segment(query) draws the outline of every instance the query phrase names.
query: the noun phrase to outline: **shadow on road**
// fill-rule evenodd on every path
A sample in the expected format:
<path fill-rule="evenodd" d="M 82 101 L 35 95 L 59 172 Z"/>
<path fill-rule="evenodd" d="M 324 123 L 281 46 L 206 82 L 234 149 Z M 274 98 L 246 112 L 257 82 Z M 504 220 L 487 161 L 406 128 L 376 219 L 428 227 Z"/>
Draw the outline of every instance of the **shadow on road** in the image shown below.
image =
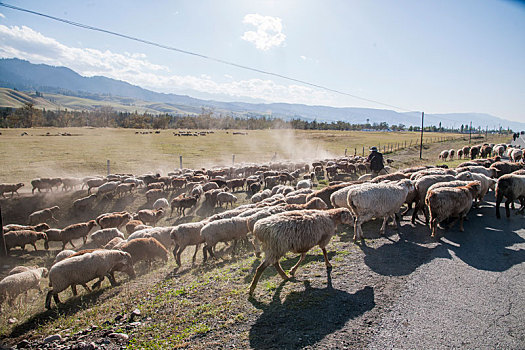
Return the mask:
<path fill-rule="evenodd" d="M 250 345 L 255 349 L 300 349 L 316 343 L 328 335 L 342 328 L 348 320 L 359 316 L 375 307 L 374 294 L 374 288 L 367 286 L 352 294 L 332 288 L 330 274 L 329 273 L 327 288 L 321 289 L 311 287 L 308 281 L 304 281 L 305 290 L 300 292 L 292 292 L 286 296 L 285 300 L 281 302 L 280 293 L 285 283 L 284 281 L 277 288 L 272 301 L 268 304 L 261 303 L 252 298 L 248 299 L 254 307 L 264 311 L 251 328 L 249 333 Z"/>
<path fill-rule="evenodd" d="M 407 223 L 401 227 L 399 235 L 392 232 L 391 237 L 387 236 L 389 241 L 376 248 L 367 246 L 366 243 L 361 243 L 359 246 L 365 255 L 364 262 L 371 270 L 381 275 L 388 276 L 401 276 L 408 275 L 415 271 L 418 267 L 437 257 L 450 258 L 450 255 L 446 249 L 440 249 L 439 245 L 426 246 L 420 244 L 426 244 L 434 242 L 430 236 L 429 228 L 419 225 L 413 226 Z"/>
<path fill-rule="evenodd" d="M 484 208 L 488 213 L 483 213 L 483 220 L 474 223 L 475 219 L 470 222 L 465 224 L 465 232 L 454 232 L 446 233 L 444 237 L 448 241 L 441 241 L 447 248 L 454 252 L 456 256 L 467 264 L 479 270 L 494 271 L 500 272 L 505 271 L 515 265 L 525 262 L 525 249 L 521 249 L 511 248 L 514 244 L 525 243 L 525 239 L 516 232 L 525 228 L 525 220 L 521 217 L 514 216 L 510 220 L 504 219 L 500 220 L 496 220 L 493 212 L 494 208 Z"/>

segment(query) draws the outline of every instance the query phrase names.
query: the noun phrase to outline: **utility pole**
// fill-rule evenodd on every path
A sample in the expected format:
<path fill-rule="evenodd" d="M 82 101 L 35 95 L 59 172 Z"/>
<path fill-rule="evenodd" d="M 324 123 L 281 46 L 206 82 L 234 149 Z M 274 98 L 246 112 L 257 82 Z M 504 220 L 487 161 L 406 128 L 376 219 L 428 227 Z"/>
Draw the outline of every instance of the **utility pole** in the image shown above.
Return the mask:
<path fill-rule="evenodd" d="M 472 126 L 472 122 L 470 122 L 469 133 L 469 144 L 471 144 L 471 140 Z"/>
<path fill-rule="evenodd" d="M 422 112 L 422 118 L 421 129 L 421 133 L 420 150 L 420 159 L 422 159 L 423 140 L 423 136 L 424 122 L 424 112 Z"/>
<path fill-rule="evenodd" d="M 1 209 L 1 205 L 0 207 L 0 256 L 3 257 L 7 256 L 7 251 L 5 243 L 3 227 L 3 223 Z"/>
<path fill-rule="evenodd" d="M 486 138 L 487 140 L 488 134 L 488 126 L 486 126 L 485 140 Z"/>

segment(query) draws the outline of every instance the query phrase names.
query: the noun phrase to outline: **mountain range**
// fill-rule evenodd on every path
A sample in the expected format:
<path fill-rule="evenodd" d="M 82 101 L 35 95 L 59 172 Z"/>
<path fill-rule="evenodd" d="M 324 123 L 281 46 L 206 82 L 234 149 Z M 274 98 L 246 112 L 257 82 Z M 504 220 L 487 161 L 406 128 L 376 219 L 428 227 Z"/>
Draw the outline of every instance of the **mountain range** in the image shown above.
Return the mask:
<path fill-rule="evenodd" d="M 357 124 L 386 122 L 390 125 L 420 126 L 421 122 L 421 112 L 400 113 L 392 110 L 348 107 L 312 106 L 303 104 L 226 102 L 199 99 L 183 95 L 160 93 L 149 90 L 121 81 L 101 76 L 85 77 L 66 67 L 58 67 L 42 64 L 33 64 L 27 61 L 14 58 L 15 59 L 0 59 L 0 86 L 21 91 L 37 91 L 51 95 L 50 102 L 54 102 L 59 107 L 73 109 L 92 109 L 105 105 L 109 105 L 118 110 L 135 110 L 153 113 L 198 114 L 205 108 L 210 108 L 219 113 L 240 116 L 267 116 L 285 119 L 296 118 L 329 122 L 336 121 L 344 121 Z M 511 121 L 487 114 L 477 113 L 453 113 L 449 114 L 425 114 L 425 125 L 437 125 L 458 127 L 471 121 L 474 128 L 509 128 L 515 130 L 525 130 L 525 123 Z M 59 96 L 71 96 L 84 99 L 84 103 L 71 105 L 61 104 Z M 13 107 L 13 103 L 8 104 L 4 95 L 0 95 L 0 105 Z"/>

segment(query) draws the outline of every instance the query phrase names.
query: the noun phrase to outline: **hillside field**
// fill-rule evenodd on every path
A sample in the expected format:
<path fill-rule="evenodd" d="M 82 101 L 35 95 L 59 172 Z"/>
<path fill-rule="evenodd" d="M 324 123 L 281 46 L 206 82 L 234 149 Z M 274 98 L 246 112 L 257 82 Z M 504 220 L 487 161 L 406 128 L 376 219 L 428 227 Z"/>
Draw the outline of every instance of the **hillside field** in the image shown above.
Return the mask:
<path fill-rule="evenodd" d="M 34 128 L 30 129 L 0 129 L 0 147 L 3 155 L 0 159 L 0 182 L 23 182 L 28 184 L 31 179 L 41 177 L 85 176 L 106 173 L 107 160 L 110 160 L 111 173 L 132 173 L 136 174 L 158 171 L 165 173 L 179 167 L 179 157 L 183 156 L 183 167 L 196 168 L 218 166 L 231 166 L 234 154 L 236 163 L 263 162 L 289 160 L 309 160 L 343 156 L 346 148 L 349 155 L 358 154 L 368 154 L 369 147 L 376 145 L 383 151 L 384 147 L 394 147 L 407 145 L 407 149 L 399 151 L 387 156 L 396 159 L 397 153 L 405 165 L 419 161 L 412 156 L 418 154 L 414 145 L 419 139 L 419 134 L 415 132 L 312 131 L 296 130 L 254 130 L 244 131 L 247 135 L 234 135 L 233 131 L 217 130 L 212 134 L 197 137 L 189 136 L 183 137 L 173 136 L 173 130 L 163 130 L 158 134 L 135 134 L 144 130 L 100 128 Z M 456 147 L 436 142 L 443 138 L 460 139 L 457 145 L 468 144 L 468 138 L 457 134 L 426 133 L 424 140 L 425 151 L 423 158 L 436 160 L 440 149 Z M 506 139 L 491 136 L 489 142 L 499 142 Z M 72 136 L 58 136 L 66 132 Z M 25 131 L 29 135 L 21 136 Z"/>

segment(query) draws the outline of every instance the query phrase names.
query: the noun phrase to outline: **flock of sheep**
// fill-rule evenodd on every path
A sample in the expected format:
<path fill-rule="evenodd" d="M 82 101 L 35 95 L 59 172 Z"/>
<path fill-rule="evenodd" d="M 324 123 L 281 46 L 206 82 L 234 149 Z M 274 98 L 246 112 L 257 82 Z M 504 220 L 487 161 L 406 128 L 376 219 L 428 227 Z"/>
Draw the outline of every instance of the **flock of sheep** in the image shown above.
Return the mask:
<path fill-rule="evenodd" d="M 482 144 L 484 145 L 465 146 L 457 150 L 453 149 L 447 150 L 443 150 L 439 155 L 439 159 L 446 161 L 447 159 L 454 160 L 455 155 L 459 159 L 466 159 L 470 158 L 472 160 L 478 157 L 484 158 L 491 157 L 493 153 L 496 156 L 505 156 L 513 162 L 519 162 L 523 157 L 523 149 L 504 144 L 499 144 L 495 145 L 491 144 Z"/>
<path fill-rule="evenodd" d="M 457 219 L 463 232 L 463 220 L 473 205 L 478 207 L 489 190 L 496 190 L 496 216 L 500 218 L 499 207 L 504 198 L 507 218 L 515 200 L 520 200 L 522 213 L 525 206 L 525 174 L 523 159 L 517 156 L 520 150 L 501 145 L 485 145 L 461 150 L 463 156 L 469 155 L 472 159 L 451 170 L 446 166 L 419 166 L 395 171 L 373 178 L 368 174 L 352 181 L 342 181 L 340 175 L 358 171 L 362 164 L 366 171 L 366 164 L 360 156 L 319 161 L 312 163 L 277 163 L 220 169 L 200 170 L 182 169 L 166 175 L 113 175 L 80 179 L 66 178 L 42 178 L 31 181 L 32 192 L 53 191 L 62 186 L 64 190 L 87 188 L 88 196 L 75 200 L 72 211 L 92 212 L 96 201 L 108 201 L 120 196 L 144 196 L 151 209 L 142 209 L 135 213 L 125 212 L 103 213 L 86 222 L 77 223 L 60 229 L 49 227 L 57 224 L 56 213 L 61 209 L 57 206 L 42 209 L 28 216 L 28 225 L 12 224 L 4 226 L 7 249 L 32 245 L 36 251 L 36 242 L 43 240 L 45 249 L 49 249 L 49 242 L 62 242 L 62 248 L 49 270 L 43 267 L 16 267 L 0 283 L 0 306 L 6 300 L 12 304 L 17 296 L 39 287 L 39 280 L 48 276 L 50 289 L 47 294 L 45 306 L 51 309 L 51 298 L 59 304 L 58 294 L 69 287 L 77 294 L 76 286 L 81 285 L 89 292 L 93 288 L 98 288 L 106 277 L 115 285 L 115 271 L 125 272 L 131 278 L 135 277 L 134 265 L 142 261 L 149 265 L 155 260 L 168 261 L 168 251 L 172 251 L 177 265 L 181 265 L 181 255 L 187 247 L 194 246 L 193 263 L 202 244 L 203 261 L 215 256 L 217 243 L 233 243 L 232 254 L 240 240 L 250 244 L 258 257 L 262 248 L 264 259 L 257 269 L 249 290 L 252 295 L 262 272 L 272 264 L 283 279 L 289 278 L 278 262 L 288 252 L 300 254 L 300 259 L 289 273 L 293 276 L 308 251 L 315 246 L 321 247 L 327 269 L 331 266 L 327 256 L 326 248 L 338 224 L 353 225 L 354 241 L 364 238 L 362 224 L 374 218 L 383 220 L 380 233 L 384 235 L 389 219 L 399 228 L 401 218 L 413 209 L 411 220 L 415 225 L 419 212 L 423 213 L 432 237 L 438 236 L 438 224 Z M 227 209 L 198 221 L 170 226 L 156 226 L 159 219 L 176 211 L 184 217 L 186 208 L 194 212 L 198 205 L 208 213 L 225 204 Z M 97 249 L 65 250 L 68 244 L 75 248 L 74 241 L 81 238 L 84 245 L 90 238 Z M 0 184 L 0 193 L 10 193 L 12 197 L 23 184 Z M 252 203 L 235 207 L 239 190 L 248 192 Z M 331 181 L 327 187 L 314 191 L 316 179 L 325 174 Z M 510 161 L 500 160 L 509 154 Z M 475 159 L 478 154 L 487 158 Z M 87 283 L 96 279 L 90 288 Z M 490 158 L 492 152 L 498 155 Z"/>

